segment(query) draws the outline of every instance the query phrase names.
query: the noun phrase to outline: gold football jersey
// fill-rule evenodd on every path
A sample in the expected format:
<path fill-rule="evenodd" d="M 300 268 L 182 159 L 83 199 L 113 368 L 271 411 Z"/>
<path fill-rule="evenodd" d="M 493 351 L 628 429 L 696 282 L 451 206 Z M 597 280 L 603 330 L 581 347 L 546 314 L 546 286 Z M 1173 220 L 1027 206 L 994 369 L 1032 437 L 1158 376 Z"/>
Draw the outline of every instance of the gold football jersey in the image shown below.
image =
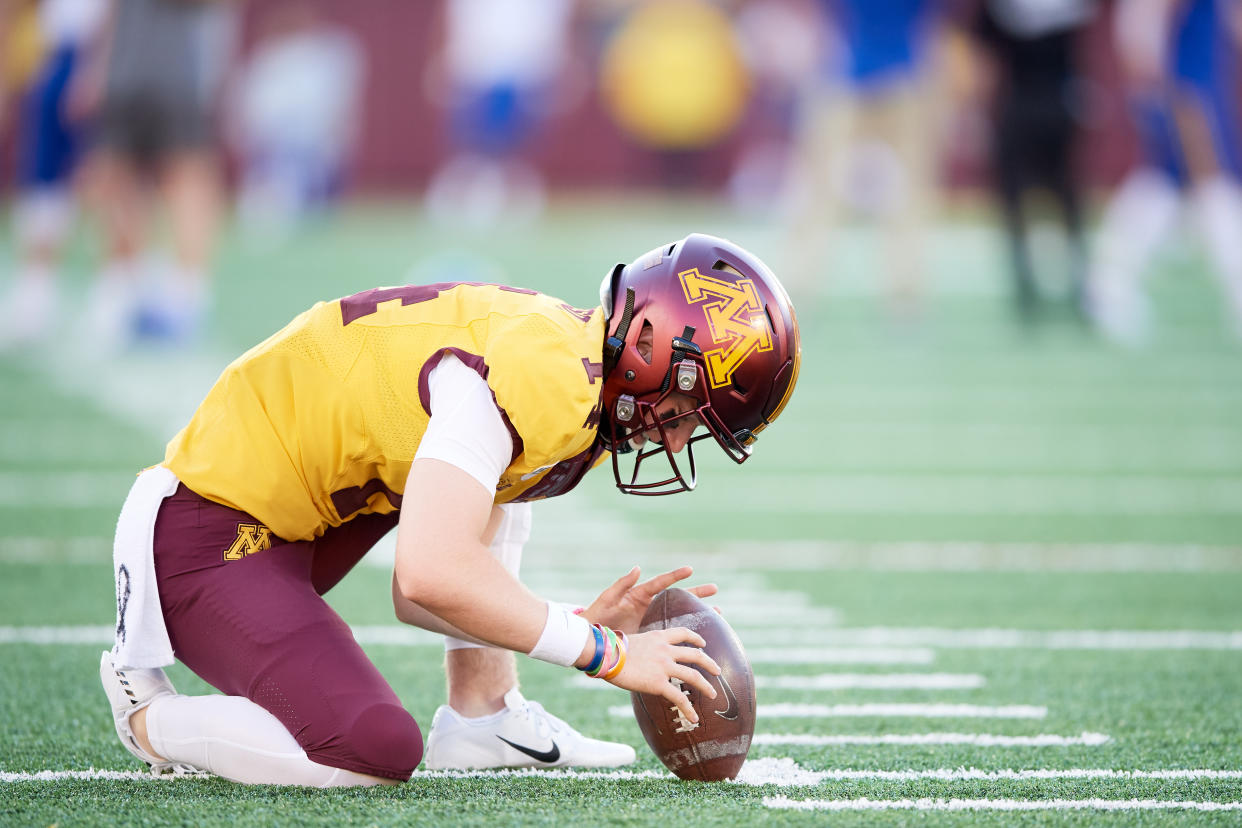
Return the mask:
<path fill-rule="evenodd" d="M 251 514 L 283 539 L 310 539 L 360 513 L 389 513 L 399 508 L 408 472 L 430 417 L 428 376 L 443 354 L 451 352 L 485 379 L 514 438 L 514 457 L 497 485 L 496 502 L 536 499 L 566 492 L 603 456 L 595 441 L 599 419 L 605 325 L 602 309 L 581 310 L 534 291 L 494 285 L 449 283 L 376 289 L 314 306 L 228 366 L 186 427 L 168 444 L 164 462 L 191 490 L 208 499 Z"/>

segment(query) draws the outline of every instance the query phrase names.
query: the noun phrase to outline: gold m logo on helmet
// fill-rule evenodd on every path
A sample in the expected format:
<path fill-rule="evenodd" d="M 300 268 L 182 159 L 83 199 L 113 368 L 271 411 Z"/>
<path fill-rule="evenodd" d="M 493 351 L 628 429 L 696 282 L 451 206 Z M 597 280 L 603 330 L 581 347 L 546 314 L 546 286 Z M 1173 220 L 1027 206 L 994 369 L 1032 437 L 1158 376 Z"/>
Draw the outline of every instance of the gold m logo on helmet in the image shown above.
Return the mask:
<path fill-rule="evenodd" d="M 711 338 L 718 347 L 704 353 L 708 370 L 710 387 L 715 388 L 727 385 L 736 369 L 753 353 L 770 351 L 773 346 L 763 307 L 752 280 L 746 279 L 730 282 L 704 275 L 695 268 L 678 273 L 687 300 L 691 305 L 713 299 L 703 307 Z"/>
<path fill-rule="evenodd" d="M 271 545 L 271 530 L 265 526 L 254 524 L 237 524 L 237 537 L 228 549 L 224 550 L 224 560 L 229 561 L 239 560 L 250 554 L 269 549 Z"/>

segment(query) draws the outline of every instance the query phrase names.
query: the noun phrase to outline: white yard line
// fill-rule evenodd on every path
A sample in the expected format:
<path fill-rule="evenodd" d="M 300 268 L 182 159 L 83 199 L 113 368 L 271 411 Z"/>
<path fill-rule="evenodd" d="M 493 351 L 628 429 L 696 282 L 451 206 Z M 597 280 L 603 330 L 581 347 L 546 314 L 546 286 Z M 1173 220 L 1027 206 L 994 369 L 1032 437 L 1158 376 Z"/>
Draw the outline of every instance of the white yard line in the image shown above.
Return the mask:
<path fill-rule="evenodd" d="M 54 472 L 32 471 L 0 471 L 0 506 L 17 507 L 29 507 L 33 505 L 54 503 L 59 507 L 114 507 L 118 513 L 137 470 L 129 471 L 66 471 Z"/>
<path fill-rule="evenodd" d="M 809 540 L 765 540 L 710 541 L 691 545 L 654 539 L 643 544 L 643 564 L 653 566 L 653 562 L 690 563 L 705 578 L 716 572 L 837 569 L 882 571 L 1117 572 L 1189 572 L 1242 570 L 1242 546 L 1131 544 L 924 542 L 854 543 Z"/>
<path fill-rule="evenodd" d="M 1048 474 L 947 474 L 792 472 L 762 472 L 748 476 L 747 509 L 785 514 L 878 515 L 1007 515 L 1021 516 L 1064 515 L 1171 516 L 1194 515 L 1233 516 L 1242 514 L 1242 476 L 1235 474 L 1196 475 Z M 681 507 L 668 503 L 655 503 L 649 508 L 669 515 Z"/>
<path fill-rule="evenodd" d="M 0 644 L 71 645 L 112 645 L 114 641 L 114 628 L 109 625 L 87 625 L 83 626 L 0 626 Z M 425 646 L 443 646 L 443 637 L 436 633 L 412 627 L 399 625 L 371 626 L 362 625 L 353 628 L 355 638 L 359 643 L 376 645 Z"/>
<path fill-rule="evenodd" d="M 757 708 L 757 719 L 762 720 L 776 718 L 827 718 L 860 717 L 939 718 L 991 718 L 1014 719 L 1041 719 L 1047 716 L 1047 707 L 1030 705 L 1001 705 L 997 706 L 945 703 L 916 704 L 892 703 L 836 704 L 830 705 L 816 704 L 781 703 L 777 704 L 760 704 Z M 633 717 L 633 712 L 629 705 L 609 707 L 609 714 L 615 717 Z"/>
<path fill-rule="evenodd" d="M 984 705 L 953 703 L 875 703 L 841 704 L 779 703 L 758 705 L 757 712 L 758 719 L 783 718 L 892 717 L 909 718 L 992 718 L 1015 719 L 1041 719 L 1047 716 L 1047 707 L 1032 705 Z"/>
<path fill-rule="evenodd" d="M 772 785 L 781 787 L 814 786 L 831 781 L 877 781 L 901 783 L 919 781 L 981 781 L 985 782 L 1079 780 L 1140 781 L 1233 780 L 1242 779 L 1242 771 L 1198 769 L 1154 770 L 1068 769 L 1037 770 L 948 768 L 925 770 L 862 770 L 844 769 L 817 771 L 805 769 L 789 758 L 763 758 L 746 761 L 735 783 L 750 786 Z M 509 769 L 505 770 L 441 771 L 420 770 L 414 773 L 413 779 L 496 779 L 535 778 L 553 780 L 669 780 L 673 776 L 664 771 L 545 769 Z M 141 771 L 91 770 L 81 771 L 0 772 L 0 783 L 79 781 L 144 781 L 158 778 Z M 203 777 L 166 775 L 157 779 L 168 780 Z"/>
<path fill-rule="evenodd" d="M 986 683 L 985 676 L 976 674 L 921 673 L 829 673 L 809 676 L 789 675 L 755 675 L 756 687 L 778 689 L 811 690 L 879 689 L 893 690 L 904 689 L 971 689 L 983 687 Z"/>
<path fill-rule="evenodd" d="M 858 648 L 824 647 L 774 647 L 770 648 L 748 648 L 747 657 L 752 664 L 776 663 L 783 664 L 931 664 L 935 657 L 934 651 L 929 648 L 884 648 L 880 647 Z"/>
<path fill-rule="evenodd" d="M 361 644 L 415 646 L 442 646 L 444 639 L 442 635 L 426 630 L 405 625 L 377 625 L 373 626 L 361 625 L 352 628 L 356 642 Z"/>
<path fill-rule="evenodd" d="M 149 772 L 131 771 L 119 771 L 91 769 L 83 771 L 56 771 L 46 770 L 34 772 L 12 772 L 0 771 L 0 782 L 5 783 L 36 782 L 53 782 L 77 780 L 90 781 L 145 781 L 157 779 L 183 778 L 170 775 L 162 777 L 153 777 Z"/>
<path fill-rule="evenodd" d="M 870 664 L 874 665 L 929 664 L 935 660 L 935 649 L 1010 649 L 1158 651 L 1163 650 L 1242 650 L 1242 632 L 1182 631 L 1037 631 L 993 629 L 875 628 L 823 628 L 816 635 L 827 647 L 748 647 L 748 658 L 752 664 Z M 111 638 L 111 627 L 100 625 L 77 626 L 0 626 L 0 643 L 64 644 L 100 643 Z M 362 643 L 419 646 L 440 643 L 439 635 L 402 624 L 354 626 L 355 637 Z M 742 638 L 762 635 L 759 630 L 742 630 Z M 820 679 L 826 687 L 836 680 L 830 676 Z M 934 683 L 950 679 L 915 679 Z M 881 685 L 887 679 L 876 677 L 872 680 Z M 794 683 L 804 681 L 809 677 L 798 677 Z"/>
<path fill-rule="evenodd" d="M 866 798 L 847 800 L 792 800 L 783 796 L 763 798 L 763 805 L 767 808 L 816 811 L 874 811 L 897 810 L 938 811 L 1002 811 L 1087 810 L 1117 811 L 1155 810 L 1224 811 L 1242 811 L 1242 801 L 1226 802 L 1178 800 L 1128 799 L 1036 800 L 994 799 L 930 799 L 871 800 Z"/>
<path fill-rule="evenodd" d="M 1040 631 L 994 629 L 876 628 L 823 628 L 816 635 L 827 647 L 748 647 L 748 658 L 752 664 L 870 664 L 874 665 L 929 664 L 935 660 L 935 649 L 1010 649 L 1158 651 L 1163 650 L 1242 650 L 1242 632 L 1180 631 Z M 111 627 L 100 625 L 77 626 L 0 626 L 0 643 L 64 644 L 100 643 L 111 638 Z M 354 633 L 359 643 L 417 646 L 441 643 L 438 634 L 399 624 L 354 626 Z M 839 679 L 829 676 L 817 679 L 826 688 Z M 742 639 L 763 634 L 760 630 L 742 630 Z M 859 678 L 859 682 L 875 681 L 878 688 L 887 678 Z M 950 679 L 910 678 L 911 682 L 924 681 L 933 683 Z M 795 684 L 815 677 L 790 677 Z"/>
<path fill-rule="evenodd" d="M 876 770 L 834 769 L 820 771 L 805 769 L 790 757 L 749 759 L 743 766 L 737 781 L 753 784 L 774 784 L 784 786 L 811 786 L 833 781 L 880 781 L 901 783 L 919 781 L 1024 781 L 1091 780 L 1131 781 L 1138 780 L 1168 781 L 1201 780 L 1242 780 L 1242 770 L 1184 769 L 1152 770 L 1121 770 L 1094 768 L 1045 769 L 1007 769 L 991 770 L 963 767 L 916 770 Z"/>
<path fill-rule="evenodd" d="M 851 734 L 829 735 L 807 734 L 755 734 L 752 745 L 775 746 L 834 746 L 855 745 L 892 746 L 957 745 L 989 747 L 1038 747 L 1099 746 L 1110 742 L 1110 737 L 1102 733 L 1084 732 L 1077 736 L 1065 736 L 1054 734 L 1039 734 L 1031 736 L 1012 736 L 1000 734 L 974 733 L 931 732 L 906 734 Z"/>
<path fill-rule="evenodd" d="M 986 683 L 985 677 L 977 674 L 915 673 L 830 673 L 810 676 L 786 675 L 755 675 L 756 687 L 776 689 L 813 690 L 874 689 L 893 690 L 918 689 L 973 689 L 983 687 Z M 579 674 L 567 679 L 566 684 L 576 689 L 608 689 L 614 686 Z"/>
<path fill-rule="evenodd" d="M 748 611 L 735 590 L 755 588 L 754 570 L 847 569 L 890 571 L 1107 572 L 1205 572 L 1242 570 L 1242 547 L 1132 544 L 1048 544 L 947 542 L 845 543 L 802 540 L 736 541 L 689 545 L 657 540 L 643 543 L 644 572 L 656 572 L 665 564 L 693 563 L 705 581 L 713 578 L 713 573 L 731 573 L 718 600 L 731 620 Z M 524 567 L 523 578 L 551 593 L 560 590 L 593 594 L 620 574 L 611 559 L 561 559 L 562 566 L 552 569 L 538 555 Z M 13 536 L 0 539 L 0 562 L 36 562 L 37 557 L 55 558 L 56 563 L 93 563 L 84 551 L 97 548 L 99 560 L 111 559 L 111 537 L 58 538 Z M 546 559 L 560 558 L 571 542 L 551 529 L 554 522 L 543 510 L 555 502 L 554 498 L 541 507 L 537 521 L 542 530 L 531 542 L 531 550 L 547 550 Z M 395 533 L 382 540 L 364 559 L 364 563 L 391 570 L 395 545 Z M 99 499 L 112 505 L 118 495 L 102 480 Z M 795 607 L 831 614 L 832 608 L 807 607 L 804 600 Z M 750 610 L 758 614 L 779 612 L 782 608 L 763 607 Z M 65 544 L 82 551 L 66 558 Z"/>
<path fill-rule="evenodd" d="M 73 564 L 94 565 L 110 563 L 112 558 L 112 539 L 101 537 L 80 537 L 58 538 L 18 536 L 14 537 L 0 537 L 0 563 L 47 564 Z"/>
<path fill-rule="evenodd" d="M 761 759 L 747 761 L 734 783 L 749 786 L 810 787 L 829 781 L 885 781 L 889 782 L 934 781 L 1048 781 L 1069 779 L 1122 781 L 1149 780 L 1233 780 L 1242 778 L 1242 772 L 1203 770 L 1147 771 L 1118 771 L 1106 769 L 1076 769 L 1041 771 L 1014 770 L 940 769 L 924 771 L 866 771 L 844 770 L 816 771 L 805 770 L 789 759 Z M 411 779 L 500 779 L 537 778 L 549 780 L 600 780 L 623 781 L 673 779 L 672 775 L 663 771 L 598 771 L 563 769 L 514 769 L 508 770 L 458 771 L 416 771 Z M 88 781 L 146 781 L 156 779 L 146 772 L 130 771 L 87 770 L 76 771 L 1 772 L 0 782 L 9 783 L 31 782 Z M 192 777 L 163 776 L 158 778 L 165 781 Z M 1013 800 L 1038 804 L 1039 800 Z"/>
<path fill-rule="evenodd" d="M 0 644 L 74 645 L 104 645 L 111 646 L 114 642 L 115 629 L 110 625 L 92 625 L 87 626 L 34 627 L 8 626 L 0 626 Z"/>
<path fill-rule="evenodd" d="M 90 399 L 100 408 L 124 422 L 136 425 L 161 440 L 167 440 L 183 427 L 222 370 L 236 356 L 200 348 L 171 355 L 163 352 L 129 352 L 122 354 L 92 354 L 74 345 L 43 350 L 43 375 L 61 392 L 73 397 Z"/>
<path fill-rule="evenodd" d="M 1102 399 L 1099 384 L 1088 380 L 1079 384 L 1061 383 L 1055 386 L 981 379 L 968 383 L 922 382 L 880 383 L 845 379 L 808 387 L 799 399 L 802 406 L 816 398 L 834 404 L 843 422 L 860 422 L 850 415 L 881 410 L 893 412 L 889 419 L 896 422 L 940 422 L 935 414 L 960 412 L 960 417 L 944 419 L 955 424 L 978 421 L 989 423 L 997 421 L 997 409 L 1006 409 L 1005 413 L 1028 414 L 1022 423 L 1047 422 L 1028 415 L 1054 407 L 1061 410 L 1118 412 L 1114 419 L 1129 425 L 1143 425 L 1133 419 L 1120 416 L 1122 411 L 1173 412 L 1212 409 L 1231 410 L 1242 401 L 1242 390 L 1231 385 L 1218 385 L 1212 388 L 1189 387 L 1183 382 L 1163 387 L 1125 383 L 1108 387 L 1107 399 Z M 1185 417 L 1171 421 L 1181 424 L 1199 422 L 1197 418 Z M 868 360 L 862 366 L 875 368 L 879 362 Z M 840 373 L 848 375 L 851 366 L 843 365 Z M 983 361 L 972 358 L 971 364 L 978 367 Z M 1206 420 L 1210 425 L 1219 426 L 1219 422 Z M 1077 418 L 1089 422 L 1091 418 Z"/>
<path fill-rule="evenodd" d="M 962 629 L 921 627 L 862 627 L 817 630 L 817 636 L 826 646 L 859 647 L 928 647 L 958 649 L 1035 649 L 1104 650 L 1242 650 L 1242 631 L 1160 630 L 1059 630 L 1043 631 L 991 628 Z"/>

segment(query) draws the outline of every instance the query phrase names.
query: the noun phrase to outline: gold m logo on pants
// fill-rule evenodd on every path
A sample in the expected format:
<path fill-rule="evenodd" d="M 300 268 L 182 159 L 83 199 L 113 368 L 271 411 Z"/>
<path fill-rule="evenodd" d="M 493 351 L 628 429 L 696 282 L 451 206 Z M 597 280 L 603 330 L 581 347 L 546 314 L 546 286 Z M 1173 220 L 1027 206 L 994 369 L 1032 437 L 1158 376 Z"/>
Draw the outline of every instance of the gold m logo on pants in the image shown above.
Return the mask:
<path fill-rule="evenodd" d="M 256 524 L 237 524 L 237 537 L 230 547 L 224 551 L 223 556 L 225 561 L 239 560 L 251 554 L 269 549 L 271 545 L 271 532 L 267 527 Z"/>

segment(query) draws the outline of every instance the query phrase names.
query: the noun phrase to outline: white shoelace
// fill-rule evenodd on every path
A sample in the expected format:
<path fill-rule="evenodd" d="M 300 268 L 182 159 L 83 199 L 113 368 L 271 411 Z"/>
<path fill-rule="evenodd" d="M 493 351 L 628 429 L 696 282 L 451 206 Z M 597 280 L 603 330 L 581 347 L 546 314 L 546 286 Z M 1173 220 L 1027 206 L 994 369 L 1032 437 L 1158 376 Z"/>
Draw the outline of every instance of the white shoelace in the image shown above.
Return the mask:
<path fill-rule="evenodd" d="M 537 734 L 542 737 L 549 736 L 553 734 L 571 734 L 575 732 L 567 723 L 552 714 L 548 713 L 539 702 L 526 701 L 526 715 L 534 720 Z"/>

